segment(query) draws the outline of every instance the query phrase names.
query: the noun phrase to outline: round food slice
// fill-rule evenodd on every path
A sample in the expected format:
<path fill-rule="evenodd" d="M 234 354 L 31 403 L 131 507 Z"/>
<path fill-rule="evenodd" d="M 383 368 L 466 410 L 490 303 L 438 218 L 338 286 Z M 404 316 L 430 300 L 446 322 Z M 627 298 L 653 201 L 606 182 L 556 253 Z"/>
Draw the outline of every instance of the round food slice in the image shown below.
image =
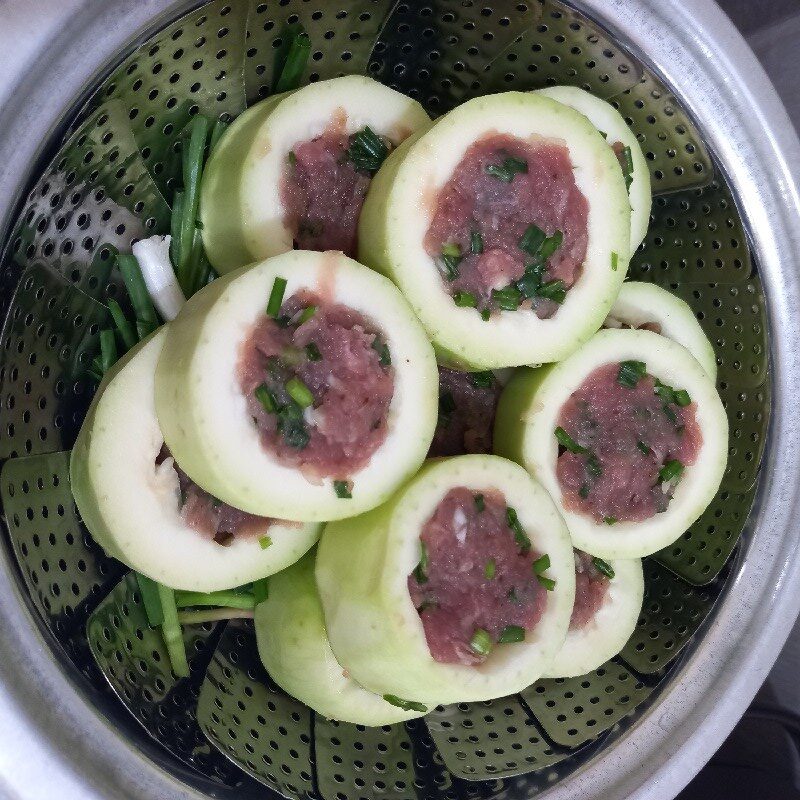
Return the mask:
<path fill-rule="evenodd" d="M 408 704 L 389 695 L 388 700 L 365 690 L 354 681 L 336 660 L 329 643 L 314 575 L 315 553 L 309 553 L 298 562 L 269 580 L 269 597 L 255 608 L 255 626 L 258 649 L 262 662 L 272 678 L 281 688 L 327 718 L 368 726 L 390 725 L 424 715 L 428 707 L 416 703 Z"/>
<path fill-rule="evenodd" d="M 446 365 L 469 370 L 490 369 L 560 360 L 600 328 L 626 274 L 629 249 L 630 210 L 625 184 L 617 159 L 595 127 L 575 110 L 539 94 L 512 92 L 473 99 L 442 117 L 430 130 L 402 145 L 390 157 L 371 185 L 359 224 L 359 253 L 361 261 L 389 276 L 405 293 Z"/>
<path fill-rule="evenodd" d="M 370 691 L 428 705 L 489 699 L 516 692 L 538 679 L 565 639 L 574 600 L 574 560 L 567 530 L 548 494 L 517 465 L 495 456 L 468 455 L 429 461 L 415 477 L 385 505 L 359 517 L 327 525 L 318 549 L 316 575 L 331 647 L 348 674 Z"/>
<path fill-rule="evenodd" d="M 70 466 L 71 488 L 80 514 L 93 537 L 111 555 L 150 578 L 175 589 L 209 592 L 236 587 L 282 570 L 302 556 L 318 539 L 322 526 L 257 517 L 226 505 L 193 484 L 165 448 L 155 409 L 155 372 L 167 335 L 166 325 L 131 351 L 109 371 L 92 404 L 73 449 Z"/>
<path fill-rule="evenodd" d="M 641 282 L 625 282 L 604 324 L 605 328 L 624 328 L 647 329 L 673 340 L 684 346 L 698 360 L 712 380 L 716 381 L 717 369 L 716 356 L 712 345 L 688 304 L 665 289 L 653 284 Z"/>
<path fill-rule="evenodd" d="M 363 201 L 373 176 L 389 152 L 410 135 L 431 122 L 419 103 L 369 78 L 353 75 L 311 84 L 291 94 L 267 99 L 245 112 L 226 133 L 210 157 L 203 178 L 200 207 L 204 242 L 211 263 L 221 273 L 292 249 L 339 250 L 355 256 L 356 230 Z"/>
<path fill-rule="evenodd" d="M 673 542 L 701 515 L 718 490 L 727 461 L 728 419 L 712 380 L 688 350 L 671 340 L 647 330 L 608 330 L 600 332 L 564 362 L 536 370 L 520 371 L 506 387 L 499 403 L 495 428 L 495 451 L 521 463 L 544 485 L 561 509 L 576 548 L 604 559 L 646 557 Z"/>
<path fill-rule="evenodd" d="M 156 377 L 156 408 L 168 447 L 193 480 L 220 499 L 254 514 L 305 521 L 322 521 L 352 516 L 384 502 L 397 486 L 417 471 L 431 442 L 437 418 L 437 370 L 434 354 L 423 330 L 399 291 L 388 280 L 341 254 L 293 251 L 217 279 L 190 299 L 170 327 Z"/>
<path fill-rule="evenodd" d="M 631 210 L 630 253 L 634 252 L 644 239 L 649 226 L 652 197 L 650 173 L 638 140 L 619 112 L 609 103 L 580 88 L 569 86 L 555 86 L 541 89 L 537 92 L 573 108 L 584 115 L 604 136 L 619 162 L 626 183 Z"/>
<path fill-rule="evenodd" d="M 594 670 L 619 653 L 625 645 L 636 627 L 642 606 L 644 587 L 642 564 L 640 559 L 614 559 L 606 561 L 575 550 L 576 599 L 566 640 L 543 677 L 562 678 L 584 675 Z"/>

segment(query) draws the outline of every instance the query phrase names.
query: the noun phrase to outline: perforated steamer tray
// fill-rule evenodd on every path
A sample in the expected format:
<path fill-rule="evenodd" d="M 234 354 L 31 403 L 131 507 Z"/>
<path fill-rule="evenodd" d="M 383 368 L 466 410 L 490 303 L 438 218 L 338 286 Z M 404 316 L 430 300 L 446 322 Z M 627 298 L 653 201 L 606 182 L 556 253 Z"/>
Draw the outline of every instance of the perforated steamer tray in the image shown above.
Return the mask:
<path fill-rule="evenodd" d="M 695 654 L 714 636 L 713 608 L 734 577 L 746 579 L 743 534 L 756 493 L 771 404 L 766 305 L 758 267 L 722 163 L 662 80 L 588 17 L 552 0 L 484 5 L 467 0 L 412 3 L 357 0 L 335 4 L 294 0 L 267 3 L 215 1 L 159 29 L 113 66 L 65 120 L 60 138 L 49 143 L 50 157 L 34 174 L 9 229 L 0 275 L 0 308 L 5 321 L 0 339 L 0 497 L 21 587 L 46 630 L 56 658 L 77 677 L 121 733 L 182 781 L 213 796 L 262 797 L 274 791 L 294 799 L 532 797 L 554 786 L 569 792 L 572 775 L 614 753 L 644 725 L 647 710 L 677 688 L 692 659 L 678 656 L 689 642 Z M 270 92 L 273 53 L 287 24 L 302 21 L 313 43 L 307 81 L 364 72 L 418 99 L 434 116 L 477 94 L 563 83 L 579 85 L 614 103 L 637 133 L 651 169 L 654 201 L 650 233 L 631 263 L 630 278 L 658 282 L 688 301 L 717 349 L 720 389 L 731 423 L 730 461 L 720 492 L 702 518 L 676 543 L 646 562 L 646 597 L 638 627 L 619 657 L 581 679 L 539 681 L 517 697 L 443 708 L 407 725 L 370 729 L 324 720 L 273 685 L 258 661 L 250 622 L 185 627 L 192 677 L 176 681 L 159 632 L 149 629 L 134 582 L 124 566 L 102 554 L 79 520 L 69 489 L 67 456 L 93 392 L 84 372 L 98 348 L 98 332 L 108 324 L 107 299 L 128 301 L 112 258 L 135 238 L 168 231 L 169 206 L 180 167 L 179 133 L 193 113 L 231 117 Z"/>

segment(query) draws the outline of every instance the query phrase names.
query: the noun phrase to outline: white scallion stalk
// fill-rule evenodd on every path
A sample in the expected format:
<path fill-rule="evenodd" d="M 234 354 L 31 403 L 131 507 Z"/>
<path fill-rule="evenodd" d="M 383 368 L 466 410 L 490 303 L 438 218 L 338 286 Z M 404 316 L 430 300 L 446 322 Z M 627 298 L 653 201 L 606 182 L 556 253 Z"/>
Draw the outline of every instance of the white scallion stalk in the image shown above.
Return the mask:
<path fill-rule="evenodd" d="M 132 245 L 132 251 L 139 263 L 148 290 L 154 304 L 165 321 L 170 321 L 175 318 L 186 300 L 178 282 L 169 256 L 171 237 L 157 235 L 139 241 Z"/>

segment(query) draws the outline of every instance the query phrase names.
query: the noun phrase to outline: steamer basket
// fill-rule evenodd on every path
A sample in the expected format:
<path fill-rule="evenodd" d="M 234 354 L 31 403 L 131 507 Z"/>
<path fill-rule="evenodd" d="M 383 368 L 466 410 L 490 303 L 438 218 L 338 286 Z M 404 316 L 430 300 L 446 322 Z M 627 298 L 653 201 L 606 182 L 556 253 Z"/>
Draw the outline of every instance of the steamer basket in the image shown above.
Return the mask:
<path fill-rule="evenodd" d="M 219 0 L 198 4 L 84 0 L 15 88 L 0 113 L 0 238 L 5 242 L 0 270 L 0 490 L 7 535 L 0 556 L 0 595 L 6 619 L 0 629 L 4 780 L 20 796 L 191 798 L 403 799 L 673 797 L 728 734 L 773 662 L 800 605 L 800 575 L 792 526 L 799 495 L 792 455 L 800 450 L 800 435 L 787 403 L 800 379 L 798 309 L 797 185 L 800 147 L 769 82 L 717 6 L 702 0 L 585 0 L 574 8 L 555 0 L 391 2 L 387 0 Z M 168 231 L 170 204 L 180 166 L 180 131 L 193 113 L 232 117 L 270 91 L 273 54 L 287 23 L 302 21 L 313 43 L 307 81 L 364 72 L 418 99 L 434 115 L 478 94 L 564 83 L 585 87 L 616 105 L 638 136 L 650 166 L 655 197 L 650 232 L 631 264 L 631 278 L 661 283 L 689 302 L 717 350 L 720 389 L 731 423 L 730 461 L 721 490 L 704 515 L 678 542 L 645 562 L 646 598 L 637 629 L 619 656 L 584 678 L 540 681 L 516 697 L 444 708 L 406 725 L 369 729 L 325 720 L 275 687 L 259 663 L 250 622 L 185 627 L 192 677 L 175 679 L 159 632 L 149 629 L 132 575 L 93 543 L 77 515 L 69 489 L 67 457 L 94 389 L 83 373 L 98 349 L 98 332 L 108 322 L 107 299 L 127 300 L 113 257 L 138 237 Z"/>

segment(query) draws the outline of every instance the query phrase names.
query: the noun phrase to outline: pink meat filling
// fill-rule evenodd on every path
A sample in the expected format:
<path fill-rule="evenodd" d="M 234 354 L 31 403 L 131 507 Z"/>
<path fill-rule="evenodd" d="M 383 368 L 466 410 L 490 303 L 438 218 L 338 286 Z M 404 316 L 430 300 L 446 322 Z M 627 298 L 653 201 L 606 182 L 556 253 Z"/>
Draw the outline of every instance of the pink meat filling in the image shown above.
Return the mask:
<path fill-rule="evenodd" d="M 501 388 L 491 372 L 472 374 L 439 367 L 440 412 L 435 434 L 429 453 L 430 457 L 459 455 L 469 453 L 491 453 L 494 421 Z"/>
<path fill-rule="evenodd" d="M 187 525 L 207 537 L 222 545 L 230 545 L 235 538 L 267 536 L 269 526 L 276 520 L 254 515 L 235 508 L 219 500 L 192 481 L 173 459 L 173 467 L 178 476 L 181 501 L 180 513 Z M 156 466 L 173 456 L 164 444 L 156 459 Z"/>
<path fill-rule="evenodd" d="M 358 171 L 347 157 L 349 137 L 334 127 L 314 139 L 296 145 L 285 167 L 280 188 L 286 224 L 292 230 L 296 248 L 316 251 L 339 250 L 350 256 L 355 256 L 358 219 L 371 179 L 369 174 Z"/>
<path fill-rule="evenodd" d="M 655 378 L 647 373 L 630 388 L 619 382 L 621 364 L 606 364 L 592 372 L 566 402 L 560 412 L 558 424 L 584 452 L 573 452 L 565 448 L 558 457 L 557 474 L 566 507 L 612 525 L 618 521 L 642 521 L 666 511 L 683 467 L 693 464 L 702 443 L 702 435 L 696 420 L 694 403 L 683 406 L 664 400 L 664 388 L 657 394 Z M 679 468 L 674 478 L 667 479 L 662 470 L 669 468 L 676 461 Z"/>
<path fill-rule="evenodd" d="M 559 280 L 567 289 L 578 279 L 586 255 L 588 203 L 576 184 L 569 152 L 565 146 L 551 141 L 531 142 L 505 135 L 492 135 L 479 140 L 468 149 L 439 195 L 435 213 L 425 238 L 426 251 L 441 263 L 443 247 L 456 245 L 461 255 L 457 265 L 458 277 L 447 282 L 451 293 L 466 292 L 476 297 L 478 309 L 495 308 L 491 292 L 508 286 L 519 280 L 534 257 L 520 247 L 520 241 L 530 225 L 535 225 L 549 237 L 561 232 L 563 239 L 560 246 L 547 260 L 541 279 L 543 283 Z M 491 170 L 502 165 L 509 157 L 525 164 L 527 171 L 516 171 L 510 181 L 500 180 Z M 550 300 L 534 297 L 523 301 L 521 308 L 534 307 L 540 316 L 550 316 L 558 306 Z"/>
<path fill-rule="evenodd" d="M 575 630 L 585 627 L 594 617 L 602 605 L 609 587 L 609 579 L 595 567 L 593 557 L 579 550 L 574 550 L 575 564 L 576 594 L 570 624 L 570 629 Z"/>
<path fill-rule="evenodd" d="M 309 291 L 300 291 L 284 303 L 277 321 L 266 315 L 255 327 L 242 349 L 240 365 L 240 386 L 247 400 L 248 410 L 259 430 L 263 446 L 283 463 L 300 468 L 312 481 L 328 475 L 343 480 L 364 467 L 386 438 L 388 410 L 394 393 L 394 372 L 388 347 L 374 324 L 357 312 L 340 304 L 330 303 Z M 286 385 L 296 378 L 313 396 L 313 403 L 303 410 L 292 397 Z M 260 386 L 267 390 L 274 406 L 274 410 L 266 410 L 256 391 Z M 317 309 L 305 322 L 301 318 L 305 309 Z"/>
<path fill-rule="evenodd" d="M 469 647 L 476 629 L 486 630 L 495 644 L 506 626 L 517 626 L 529 632 L 538 623 L 546 604 L 546 591 L 538 582 L 532 568 L 537 553 L 521 548 L 509 524 L 504 499 L 500 492 L 483 493 L 482 510 L 474 492 L 464 487 L 449 490 L 422 528 L 420 542 L 427 564 L 422 564 L 408 578 L 409 593 L 420 614 L 428 646 L 434 659 L 443 663 L 477 664 L 486 658 Z"/>

